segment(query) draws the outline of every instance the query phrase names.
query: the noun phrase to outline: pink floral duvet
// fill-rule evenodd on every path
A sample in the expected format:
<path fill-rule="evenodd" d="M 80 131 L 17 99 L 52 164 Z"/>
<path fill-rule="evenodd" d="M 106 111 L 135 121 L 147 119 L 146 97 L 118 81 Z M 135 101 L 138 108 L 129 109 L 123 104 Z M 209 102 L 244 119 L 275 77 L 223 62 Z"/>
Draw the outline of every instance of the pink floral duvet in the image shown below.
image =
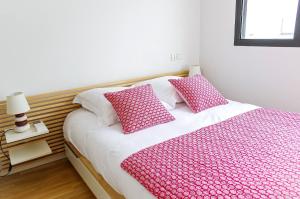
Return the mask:
<path fill-rule="evenodd" d="M 149 191 L 158 198 L 239 198 L 300 198 L 300 114 L 289 113 L 266 109 L 258 109 L 253 111 L 237 116 L 225 121 L 167 141 L 140 151 L 132 155 L 122 162 L 121 166 L 125 170 L 145 187 Z"/>

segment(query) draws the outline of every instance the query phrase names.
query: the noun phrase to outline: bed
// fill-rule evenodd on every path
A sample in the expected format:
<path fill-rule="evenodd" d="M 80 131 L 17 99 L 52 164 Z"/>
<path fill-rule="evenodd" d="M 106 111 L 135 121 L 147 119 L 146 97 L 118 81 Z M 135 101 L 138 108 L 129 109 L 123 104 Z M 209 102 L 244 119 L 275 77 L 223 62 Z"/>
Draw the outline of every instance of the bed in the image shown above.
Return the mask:
<path fill-rule="evenodd" d="M 83 108 L 71 112 L 67 117 L 64 123 L 64 135 L 66 142 L 66 154 L 70 161 L 97 198 L 126 198 L 130 199 L 147 198 L 300 198 L 300 114 L 261 108 L 253 105 L 226 100 L 226 103 L 200 111 L 196 114 L 192 112 L 186 103 L 178 103 L 174 109 L 169 110 L 170 114 L 174 117 L 173 121 L 150 127 L 134 133 L 124 134 L 120 122 L 109 126 L 101 124 L 95 114 Z"/>
<path fill-rule="evenodd" d="M 120 167 L 122 161 L 127 157 L 136 152 L 153 145 L 201 128 L 218 123 L 232 117 L 259 108 L 256 106 L 231 101 L 228 105 L 216 107 L 200 113 L 201 114 L 194 114 L 190 112 L 185 104 L 178 104 L 176 108 L 171 113 L 175 116 L 176 120 L 170 123 L 165 124 L 146 129 L 138 133 L 127 135 L 122 134 L 121 128 L 120 124 L 116 124 L 110 127 L 101 127 L 94 114 L 84 109 L 77 110 L 69 114 L 65 122 L 64 129 L 64 135 L 67 142 L 72 144 L 93 166 L 98 173 L 102 175 L 106 182 L 116 191 L 127 198 L 153 198 L 153 196 L 140 184 Z"/>

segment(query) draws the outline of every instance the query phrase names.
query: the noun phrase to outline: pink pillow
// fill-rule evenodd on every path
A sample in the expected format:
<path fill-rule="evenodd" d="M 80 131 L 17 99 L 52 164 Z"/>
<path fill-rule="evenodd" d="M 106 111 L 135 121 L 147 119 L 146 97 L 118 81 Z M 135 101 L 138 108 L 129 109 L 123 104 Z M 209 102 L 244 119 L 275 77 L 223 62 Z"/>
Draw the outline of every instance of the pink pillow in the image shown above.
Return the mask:
<path fill-rule="evenodd" d="M 169 122 L 175 120 L 175 119 L 166 109 L 155 95 L 151 85 L 147 84 L 142 86 L 132 88 L 116 92 L 112 92 L 104 94 L 108 101 L 110 101 L 118 116 L 120 120 L 124 133 L 131 133 L 147 128 L 160 124 Z"/>
<path fill-rule="evenodd" d="M 215 106 L 228 104 L 228 101 L 215 89 L 213 85 L 210 84 L 208 80 L 206 80 L 203 76 L 199 75 L 195 75 L 195 76 L 179 79 L 171 79 L 169 80 L 173 86 L 174 86 L 178 93 L 184 100 L 186 103 L 194 113 L 197 113 Z"/>

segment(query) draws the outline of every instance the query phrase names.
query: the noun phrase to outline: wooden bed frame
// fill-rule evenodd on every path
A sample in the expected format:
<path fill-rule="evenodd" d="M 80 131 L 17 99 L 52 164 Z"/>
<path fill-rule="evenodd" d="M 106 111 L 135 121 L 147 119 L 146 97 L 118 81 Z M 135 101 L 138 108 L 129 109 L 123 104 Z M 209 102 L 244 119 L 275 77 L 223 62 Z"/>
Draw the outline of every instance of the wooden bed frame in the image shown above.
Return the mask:
<path fill-rule="evenodd" d="M 94 168 L 90 162 L 90 161 L 85 158 L 70 142 L 66 142 L 66 155 L 69 160 L 75 169 L 77 171 L 84 181 L 89 188 L 98 199 L 125 199 L 125 197 L 120 194 L 111 187 L 105 180 Z"/>
<path fill-rule="evenodd" d="M 31 108 L 30 112 L 27 114 L 30 121 L 42 120 L 46 124 L 49 129 L 50 133 L 45 135 L 32 138 L 30 140 L 46 139 L 53 153 L 45 157 L 36 159 L 32 161 L 15 166 L 12 173 L 18 172 L 44 164 L 59 159 L 67 157 L 80 175 L 97 198 L 104 198 L 123 199 L 124 197 L 117 192 L 104 180 L 102 176 L 98 174 L 89 161 L 78 152 L 74 146 L 70 143 L 65 142 L 63 134 L 63 124 L 66 116 L 71 112 L 79 108 L 80 106 L 72 103 L 74 97 L 79 93 L 83 91 L 95 88 L 117 86 L 130 86 L 138 82 L 164 76 L 179 76 L 183 77 L 188 75 L 188 70 L 183 71 L 153 75 L 139 78 L 100 84 L 79 88 L 43 94 L 27 97 L 29 103 Z M 0 131 L 13 127 L 14 122 L 13 117 L 6 114 L 6 102 L 2 101 L 0 104 Z M 5 174 L 9 166 L 9 160 L 6 159 L 4 154 L 0 151 L 0 174 Z M 29 140 L 25 140 L 13 143 L 7 144 L 5 138 L 2 142 L 4 153 L 8 153 L 8 148 L 23 144 Z"/>

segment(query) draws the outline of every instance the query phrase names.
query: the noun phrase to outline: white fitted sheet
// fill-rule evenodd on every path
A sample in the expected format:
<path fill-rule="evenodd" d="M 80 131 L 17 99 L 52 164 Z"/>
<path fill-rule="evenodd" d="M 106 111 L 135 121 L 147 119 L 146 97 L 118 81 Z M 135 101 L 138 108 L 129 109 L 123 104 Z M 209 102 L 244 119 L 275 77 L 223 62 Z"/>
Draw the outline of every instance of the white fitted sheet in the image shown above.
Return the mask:
<path fill-rule="evenodd" d="M 96 116 L 92 113 L 84 109 L 79 109 L 69 114 L 65 121 L 64 128 L 64 137 L 69 141 L 91 162 L 94 167 L 114 189 L 129 199 L 154 198 L 143 186 L 120 167 L 121 162 L 126 159 L 130 155 L 143 149 L 170 139 L 199 129 L 203 127 L 218 123 L 232 117 L 258 108 L 257 106 L 230 101 L 229 104 L 215 107 L 196 114 L 192 113 L 185 104 L 178 104 L 176 108 L 170 112 L 177 120 L 153 127 L 131 134 L 123 134 L 119 123 L 109 127 L 105 127 L 98 123 Z"/>

